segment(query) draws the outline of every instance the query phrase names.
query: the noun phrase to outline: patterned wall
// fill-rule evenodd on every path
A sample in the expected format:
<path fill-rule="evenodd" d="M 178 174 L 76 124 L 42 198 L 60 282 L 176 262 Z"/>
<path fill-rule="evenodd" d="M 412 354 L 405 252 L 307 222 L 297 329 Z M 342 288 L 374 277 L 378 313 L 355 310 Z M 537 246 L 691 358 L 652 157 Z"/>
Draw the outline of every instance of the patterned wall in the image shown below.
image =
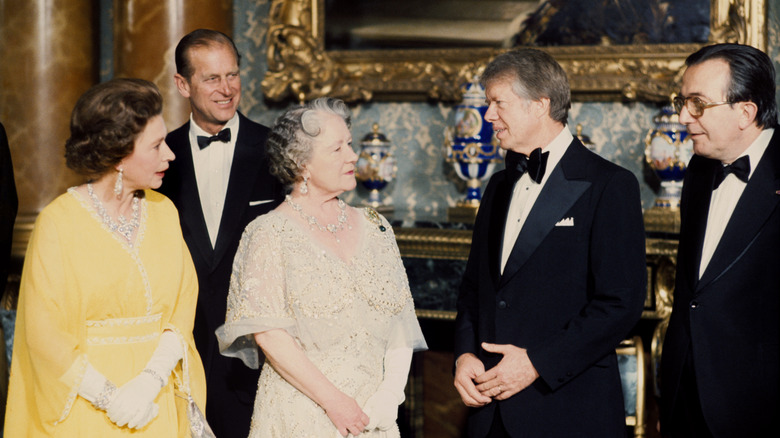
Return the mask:
<path fill-rule="evenodd" d="M 443 152 L 444 128 L 454 122 L 453 104 L 410 103 L 369 103 L 353 106 L 353 135 L 356 146 L 363 136 L 370 132 L 373 123 L 379 123 L 380 129 L 394 145 L 393 153 L 399 158 L 397 179 L 384 190 L 396 208 L 396 218 L 446 220 L 447 208 L 465 196 L 465 183 L 459 180 L 449 164 L 445 163 Z M 583 125 L 583 133 L 589 136 L 602 156 L 633 171 L 640 183 L 644 209 L 652 206 L 658 182 L 644 163 L 644 137 L 652 127 L 652 117 L 661 109 L 657 104 L 637 103 L 574 103 L 568 120 L 572 131 L 578 123 Z M 235 0 L 234 32 L 236 43 L 244 58 L 242 62 L 242 78 L 244 90 L 242 101 L 242 111 L 256 121 L 270 125 L 283 108 L 264 101 L 260 89 L 260 82 L 266 70 L 265 57 L 265 37 L 270 0 Z M 778 68 L 780 61 L 780 0 L 767 0 L 769 53 Z M 353 205 L 367 198 L 367 191 L 361 187 L 345 196 Z"/>

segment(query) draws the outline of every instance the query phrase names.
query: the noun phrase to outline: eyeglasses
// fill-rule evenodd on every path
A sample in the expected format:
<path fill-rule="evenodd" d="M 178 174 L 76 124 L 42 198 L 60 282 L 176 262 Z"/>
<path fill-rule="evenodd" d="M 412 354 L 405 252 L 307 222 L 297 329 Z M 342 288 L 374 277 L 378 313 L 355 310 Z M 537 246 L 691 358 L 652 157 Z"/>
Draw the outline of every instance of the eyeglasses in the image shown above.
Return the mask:
<path fill-rule="evenodd" d="M 678 96 L 673 99 L 673 105 L 676 112 L 680 114 L 684 106 L 693 118 L 698 118 L 702 116 L 705 109 L 716 106 L 727 104 L 731 104 L 734 102 L 726 101 L 706 103 L 696 96 L 686 97 Z"/>

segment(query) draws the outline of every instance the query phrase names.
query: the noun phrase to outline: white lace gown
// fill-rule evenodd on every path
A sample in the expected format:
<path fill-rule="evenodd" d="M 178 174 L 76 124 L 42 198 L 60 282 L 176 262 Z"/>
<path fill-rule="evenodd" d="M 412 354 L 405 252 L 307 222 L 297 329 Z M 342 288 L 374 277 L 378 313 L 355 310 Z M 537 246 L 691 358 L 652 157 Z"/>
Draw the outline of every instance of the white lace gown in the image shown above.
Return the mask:
<path fill-rule="evenodd" d="M 313 240 L 311 231 L 276 210 L 255 219 L 245 230 L 235 259 L 227 307 L 226 324 L 217 331 L 222 354 L 241 358 L 249 367 L 259 367 L 258 349 L 252 334 L 272 329 L 285 329 L 299 344 L 309 359 L 332 383 L 362 406 L 383 380 L 383 358 L 387 349 L 406 346 L 418 351 L 427 348 L 416 317 L 406 275 L 391 227 L 383 217 L 370 209 L 366 209 L 359 226 L 362 236 L 356 253 L 347 263 Z M 336 437 L 338 433 L 322 408 L 283 379 L 267 362 L 260 376 L 250 432 L 252 438 Z M 362 433 L 360 437 L 399 437 L 398 427 L 386 432 L 374 431 Z"/>

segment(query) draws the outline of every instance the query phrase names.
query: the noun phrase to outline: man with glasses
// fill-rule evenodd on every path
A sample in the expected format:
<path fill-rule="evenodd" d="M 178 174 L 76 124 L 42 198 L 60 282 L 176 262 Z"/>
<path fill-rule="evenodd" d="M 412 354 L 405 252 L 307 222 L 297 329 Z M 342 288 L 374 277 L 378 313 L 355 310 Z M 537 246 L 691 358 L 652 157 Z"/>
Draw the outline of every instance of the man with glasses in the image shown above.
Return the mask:
<path fill-rule="evenodd" d="M 687 167 L 681 201 L 681 227 L 673 310 L 663 345 L 661 395 L 661 426 L 665 437 L 759 437 L 777 430 L 776 420 L 780 411 L 780 345 L 780 135 L 775 135 L 777 116 L 775 73 L 771 60 L 765 53 L 749 46 L 734 44 L 719 44 L 704 47 L 687 58 L 680 96 L 675 99 L 674 105 L 694 144 L 694 155 Z"/>

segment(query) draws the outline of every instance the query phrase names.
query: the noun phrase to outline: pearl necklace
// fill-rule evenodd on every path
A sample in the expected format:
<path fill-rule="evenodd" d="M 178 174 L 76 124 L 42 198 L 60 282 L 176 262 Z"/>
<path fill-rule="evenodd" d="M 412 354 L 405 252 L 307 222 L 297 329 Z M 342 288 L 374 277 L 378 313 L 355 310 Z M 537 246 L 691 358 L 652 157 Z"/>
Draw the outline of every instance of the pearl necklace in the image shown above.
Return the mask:
<path fill-rule="evenodd" d="M 327 231 L 333 235 L 337 242 L 340 242 L 336 234 L 338 232 L 343 230 L 347 226 L 351 229 L 353 228 L 347 225 L 346 203 L 342 200 L 338 198 L 338 207 L 340 211 L 338 218 L 338 224 L 327 224 L 324 226 L 320 224 L 316 217 L 307 214 L 303 212 L 301 205 L 295 203 L 290 195 L 286 195 L 285 200 L 294 210 L 298 212 L 301 217 L 311 226 L 316 226 L 319 230 L 324 232 Z"/>
<path fill-rule="evenodd" d="M 118 233 L 126 239 L 130 244 L 134 231 L 140 226 L 139 203 L 139 198 L 134 195 L 132 202 L 132 214 L 129 223 L 123 215 L 119 215 L 117 219 L 119 223 L 115 222 L 108 213 L 99 198 L 95 194 L 91 183 L 87 184 L 88 193 L 98 214 L 103 224 L 112 232 Z"/>

